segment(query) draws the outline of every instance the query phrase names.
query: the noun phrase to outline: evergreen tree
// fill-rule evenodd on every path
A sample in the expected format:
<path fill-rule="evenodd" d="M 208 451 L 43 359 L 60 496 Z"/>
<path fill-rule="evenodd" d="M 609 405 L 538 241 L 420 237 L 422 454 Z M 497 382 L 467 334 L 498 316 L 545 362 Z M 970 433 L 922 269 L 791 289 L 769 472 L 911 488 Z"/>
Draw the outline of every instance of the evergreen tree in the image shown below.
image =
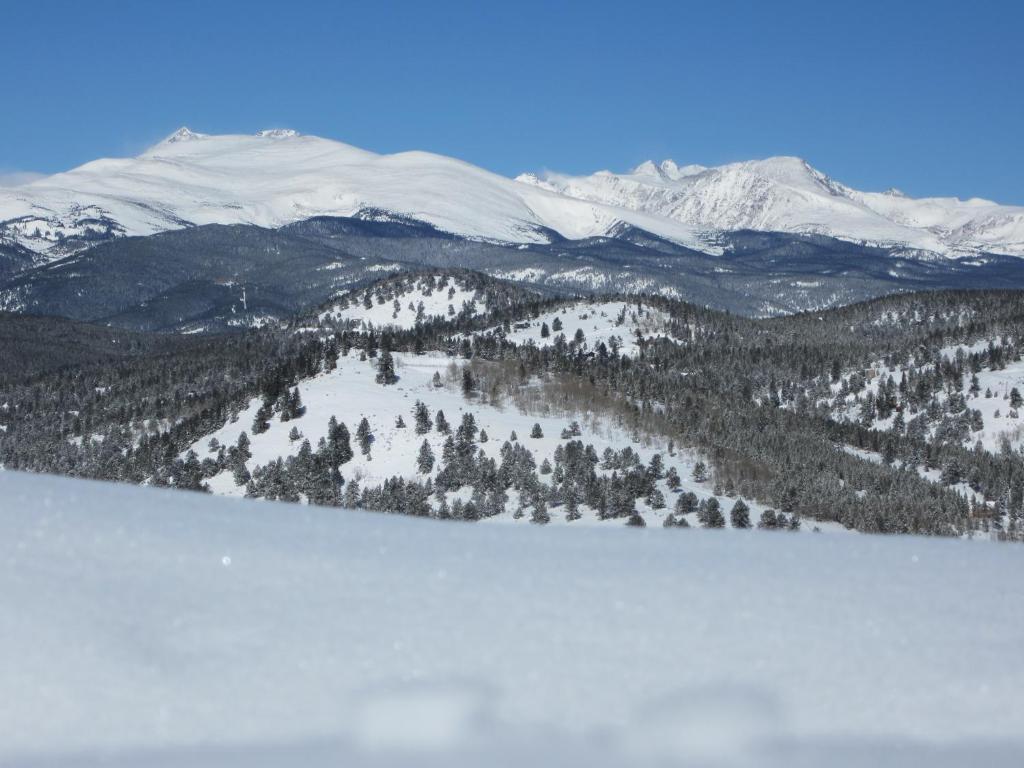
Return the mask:
<path fill-rule="evenodd" d="M 435 460 L 434 454 L 427 440 L 424 440 L 420 447 L 417 459 L 417 469 L 420 474 L 429 474 L 433 468 Z"/>
<path fill-rule="evenodd" d="M 730 514 L 730 521 L 733 528 L 738 528 L 743 529 L 751 527 L 750 514 L 749 506 L 741 499 L 737 499 L 732 508 Z"/>
<path fill-rule="evenodd" d="M 437 410 L 435 418 L 435 425 L 436 431 L 442 434 L 449 434 L 451 431 L 450 426 L 442 410 Z"/>
<path fill-rule="evenodd" d="M 428 433 L 432 428 L 429 410 L 425 404 L 417 400 L 414 408 L 415 432 L 420 435 Z"/>
<path fill-rule="evenodd" d="M 329 463 L 333 466 L 343 465 L 352 459 L 353 451 L 350 442 L 350 434 L 347 427 L 343 422 L 339 424 L 333 415 L 328 422 L 327 448 L 329 455 Z"/>
<path fill-rule="evenodd" d="M 397 382 L 398 378 L 395 373 L 394 361 L 390 351 L 383 349 L 378 359 L 377 366 L 376 382 L 383 385 L 391 385 Z"/>
<path fill-rule="evenodd" d="M 357 429 L 356 438 L 363 456 L 369 456 L 373 441 L 373 437 L 369 423 L 366 417 L 362 417 Z"/>
<path fill-rule="evenodd" d="M 468 367 L 464 367 L 462 374 L 462 392 L 464 397 L 469 398 L 474 396 L 477 386 L 476 380 L 471 371 Z"/>

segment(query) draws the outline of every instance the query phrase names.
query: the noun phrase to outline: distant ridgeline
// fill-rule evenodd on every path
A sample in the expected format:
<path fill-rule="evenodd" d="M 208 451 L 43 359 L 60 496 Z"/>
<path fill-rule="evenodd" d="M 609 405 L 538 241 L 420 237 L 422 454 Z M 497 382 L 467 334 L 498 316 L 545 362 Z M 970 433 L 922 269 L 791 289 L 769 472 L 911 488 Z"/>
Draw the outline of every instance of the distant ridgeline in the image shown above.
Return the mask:
<path fill-rule="evenodd" d="M 370 282 L 364 261 L 360 285 L 294 317 L 229 334 L 154 334 L 41 317 L 0 315 L 0 463 L 8 468 L 460 520 L 504 519 L 545 524 L 747 528 L 985 536 L 1019 540 L 1024 509 L 1024 362 L 1024 294 L 1013 291 L 943 291 L 898 295 L 819 312 L 755 320 L 658 295 L 596 294 L 571 297 L 554 294 L 544 280 L 514 282 L 460 269 L 411 270 Z M 152 299 L 141 299 L 137 325 L 179 329 L 188 323 Z M 296 234 L 242 227 L 242 236 L 279 245 Z M 156 237 L 218 240 L 217 228 L 200 228 Z M 94 250 L 145 247 L 156 238 L 117 241 Z M 245 292 L 253 316 L 267 311 L 256 289 Z M 330 245 L 307 245 L 324 259 L 343 259 Z M 339 223 L 322 221 L 316 238 L 331 239 Z"/>
<path fill-rule="evenodd" d="M 756 318 L 828 308 L 897 292 L 943 289 L 1024 287 L 1024 258 L 1004 255 L 940 258 L 902 248 L 865 245 L 819 235 L 741 231 L 718 233 L 709 254 L 627 225 L 618 225 L 610 235 L 568 240 L 548 232 L 550 242 L 504 243 L 457 236 L 414 220 L 368 211 L 351 218 L 317 217 L 273 229 L 244 224 L 191 226 L 142 237 L 111 237 L 57 261 L 40 264 L 40 257 L 0 235 L 0 311 L 58 316 L 130 330 L 196 332 L 240 330 L 288 319 L 344 292 L 398 272 L 431 269 L 469 268 L 550 295 L 598 295 L 610 292 L 660 295 Z"/>

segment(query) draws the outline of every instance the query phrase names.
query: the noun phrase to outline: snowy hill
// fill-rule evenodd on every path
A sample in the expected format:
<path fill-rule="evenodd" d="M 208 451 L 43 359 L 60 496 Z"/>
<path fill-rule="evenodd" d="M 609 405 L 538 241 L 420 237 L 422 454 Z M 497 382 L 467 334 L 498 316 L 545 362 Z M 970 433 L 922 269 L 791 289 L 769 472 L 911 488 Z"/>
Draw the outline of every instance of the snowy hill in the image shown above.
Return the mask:
<path fill-rule="evenodd" d="M 341 510 L 261 503 L 0 471 L 0 681 L 0 762 L 7 766 L 355 766 L 642 766 L 690 765 L 791 767 L 1019 765 L 1024 729 L 1024 666 L 1012 662 L 1021 633 L 1022 562 L 1016 549 L 911 537 L 805 536 L 648 531 L 566 530 L 447 524 Z"/>
<path fill-rule="evenodd" d="M 826 176 L 798 157 L 776 157 L 709 168 L 694 166 L 679 167 L 671 159 L 658 164 L 648 161 L 626 174 L 604 171 L 580 178 L 552 173 L 520 175 L 519 181 L 576 198 L 624 208 L 677 221 L 698 230 L 750 230 L 821 234 L 856 241 L 953 255 L 981 251 L 1024 256 L 1024 207 L 1003 206 L 980 199 L 932 198 L 913 200 L 894 190 L 884 193 L 858 192 Z"/>
<path fill-rule="evenodd" d="M 469 285 L 467 279 L 441 274 L 426 274 L 377 282 L 361 290 L 345 293 L 334 300 L 317 315 L 321 321 L 329 320 L 342 324 L 350 324 L 361 329 L 410 329 L 423 322 L 452 318 L 463 312 L 473 315 L 486 313 L 488 309 L 485 292 L 480 288 Z"/>
<path fill-rule="evenodd" d="M 340 358 L 336 369 L 302 381 L 296 387 L 304 410 L 301 416 L 286 418 L 274 412 L 267 419 L 267 430 L 257 433 L 252 428 L 263 402 L 258 397 L 223 427 L 195 441 L 190 449 L 200 458 L 215 458 L 222 447 L 236 446 L 243 431 L 248 442 L 247 471 L 253 475 L 280 459 L 303 461 L 303 441 L 309 441 L 309 449 L 330 438 L 328 425 L 333 416 L 353 434 L 364 417 L 372 434 L 369 451 L 361 452 L 353 439 L 354 455 L 342 468 L 346 493 L 382 485 L 394 477 L 436 483 L 444 470 L 445 444 L 469 414 L 480 433 L 473 436 L 473 450 L 501 465 L 506 441 L 516 442 L 532 455 L 535 466 L 549 465 L 540 471 L 542 481 L 561 472 L 559 454 L 575 443 L 591 446 L 597 458 L 629 448 L 629 461 L 612 464 L 604 460 L 594 468 L 600 478 L 635 467 L 647 467 L 657 454 L 663 474 L 636 508 L 646 525 L 662 527 L 667 516 L 691 526 L 700 526 L 698 507 L 679 508 L 680 498 L 692 496 L 694 505 L 713 498 L 723 514 L 723 527 L 732 527 L 729 514 L 737 499 L 724 495 L 711 480 L 693 480 L 694 470 L 701 457 L 692 451 L 674 449 L 666 438 L 638 433 L 615 421 L 615 415 L 596 406 L 583 410 L 554 407 L 537 383 L 510 396 L 466 397 L 461 390 L 462 368 L 444 355 L 393 355 L 398 381 L 389 387 L 376 381 L 377 359 L 359 360 L 354 353 Z M 574 507 L 564 503 L 545 508 L 548 520 L 554 524 L 622 526 L 627 518 L 602 515 L 582 499 Z M 514 488 L 483 518 L 491 522 L 537 522 L 526 493 Z M 208 479 L 212 493 L 241 497 L 248 491 L 229 467 Z M 415 403 L 424 403 L 431 421 L 425 433 L 414 428 Z M 806 520 L 800 531 L 845 532 L 839 524 Z M 473 500 L 469 486 L 445 494 L 445 503 L 453 506 Z M 435 461 L 426 473 L 416 465 L 422 444 L 427 444 Z M 751 525 L 756 526 L 765 506 L 746 499 Z M 551 316 L 564 318 L 567 328 L 576 327 L 574 306 Z M 450 424 L 450 432 L 442 432 L 433 425 L 439 411 Z M 622 354 L 636 353 L 635 336 L 619 349 Z M 605 310 L 599 305 L 582 315 L 591 322 Z M 440 517 L 438 497 L 430 501 L 430 515 Z"/>
<path fill-rule="evenodd" d="M 519 183 L 458 160 L 424 152 L 379 155 L 338 142 L 285 130 L 262 131 L 255 135 L 209 136 L 182 129 L 135 158 L 98 160 L 28 185 L 0 190 L 0 228 L 21 245 L 51 257 L 78 249 L 94 240 L 123 235 L 142 235 L 199 224 L 252 224 L 271 228 L 317 216 L 350 216 L 366 212 L 412 217 L 450 233 L 502 242 L 548 242 L 554 235 L 574 239 L 603 234 L 623 221 L 680 243 L 704 244 L 690 228 L 672 220 L 575 199 Z"/>

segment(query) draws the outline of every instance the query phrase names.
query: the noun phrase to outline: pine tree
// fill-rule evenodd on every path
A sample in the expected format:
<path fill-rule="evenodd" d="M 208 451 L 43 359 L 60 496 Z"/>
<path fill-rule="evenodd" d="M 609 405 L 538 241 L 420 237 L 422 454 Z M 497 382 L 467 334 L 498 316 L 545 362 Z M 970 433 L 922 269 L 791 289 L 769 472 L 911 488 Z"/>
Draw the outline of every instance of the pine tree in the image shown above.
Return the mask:
<path fill-rule="evenodd" d="M 708 474 L 706 464 L 702 461 L 698 461 L 694 466 L 692 473 L 693 480 L 697 482 L 706 482 L 708 479 Z"/>
<path fill-rule="evenodd" d="M 442 434 L 449 434 L 451 431 L 450 426 L 442 410 L 437 410 L 435 418 L 435 425 L 436 431 Z"/>
<path fill-rule="evenodd" d="M 373 437 L 369 423 L 366 417 L 362 417 L 357 429 L 356 438 L 363 456 L 369 456 L 373 440 Z"/>
<path fill-rule="evenodd" d="M 474 396 L 477 386 L 476 380 L 472 373 L 468 367 L 464 367 L 462 374 L 462 392 L 464 397 L 469 398 Z"/>
<path fill-rule="evenodd" d="M 550 335 L 550 331 L 548 326 L 546 322 L 542 322 L 541 326 L 540 333 L 541 338 L 548 338 Z"/>
<path fill-rule="evenodd" d="M 626 525 L 630 527 L 646 527 L 646 523 L 643 517 L 634 509 L 627 519 Z"/>
<path fill-rule="evenodd" d="M 329 460 L 332 466 L 343 465 L 352 459 L 353 453 L 350 442 L 350 434 L 348 428 L 343 422 L 339 424 L 333 415 L 328 422 L 327 448 L 330 455 Z"/>
<path fill-rule="evenodd" d="M 420 447 L 417 459 L 417 469 L 420 474 L 428 474 L 432 471 L 435 461 L 435 456 L 427 440 L 424 440 Z"/>
<path fill-rule="evenodd" d="M 251 475 L 248 470 L 244 461 L 240 461 L 235 466 L 233 472 L 233 480 L 237 486 L 243 486 L 248 484 L 251 479 Z"/>
<path fill-rule="evenodd" d="M 270 426 L 269 421 L 272 414 L 270 407 L 265 402 L 256 412 L 251 429 L 254 434 L 260 434 L 268 431 Z"/>
<path fill-rule="evenodd" d="M 294 442 L 300 439 L 302 435 L 298 429 L 297 426 L 293 426 L 290 431 L 288 435 L 289 441 Z"/>
<path fill-rule="evenodd" d="M 432 428 L 429 410 L 425 404 L 417 400 L 414 406 L 415 432 L 420 435 L 428 433 Z"/>
<path fill-rule="evenodd" d="M 531 438 L 538 439 L 543 437 L 543 432 L 539 424 L 540 423 L 535 423 L 531 431 L 530 436 Z"/>
<path fill-rule="evenodd" d="M 377 369 L 376 382 L 383 385 L 391 385 L 397 382 L 398 378 L 395 373 L 394 362 L 391 353 L 386 348 L 382 350 L 377 363 Z"/>
<path fill-rule="evenodd" d="M 733 528 L 745 529 L 751 527 L 749 511 L 749 506 L 741 499 L 737 499 L 730 512 L 730 521 Z"/>

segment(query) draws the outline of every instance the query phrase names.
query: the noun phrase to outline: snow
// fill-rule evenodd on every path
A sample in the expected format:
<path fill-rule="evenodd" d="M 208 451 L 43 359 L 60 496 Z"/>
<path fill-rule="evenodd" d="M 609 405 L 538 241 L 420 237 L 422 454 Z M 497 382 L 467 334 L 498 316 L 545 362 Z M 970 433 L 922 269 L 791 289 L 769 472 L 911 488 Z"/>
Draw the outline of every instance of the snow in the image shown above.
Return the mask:
<path fill-rule="evenodd" d="M 363 301 L 367 291 L 355 291 L 348 294 L 320 313 L 319 320 L 350 321 L 364 329 L 371 328 L 381 329 L 386 327 L 408 329 L 415 327 L 418 322 L 425 322 L 439 318 L 451 318 L 458 314 L 467 303 L 477 312 L 486 312 L 487 306 L 483 296 L 468 288 L 456 278 L 442 279 L 445 285 L 439 288 L 429 287 L 421 277 L 410 285 L 397 288 L 386 296 L 381 292 L 381 287 L 371 291 L 371 305 L 368 309 Z"/>
<path fill-rule="evenodd" d="M 319 215 L 352 216 L 371 209 L 409 217 L 462 236 L 508 243 L 548 242 L 548 229 L 570 239 L 607 235 L 624 223 L 706 253 L 720 253 L 713 233 L 738 229 L 824 234 L 857 242 L 906 246 L 923 258 L 937 253 L 964 258 L 982 251 L 1024 256 L 1024 207 L 1001 206 L 985 200 L 945 198 L 914 199 L 885 193 L 863 193 L 834 181 L 799 158 L 777 157 L 710 168 L 648 162 L 623 175 L 603 171 L 586 177 L 522 174 L 515 181 L 453 158 L 417 151 L 383 155 L 288 129 L 266 129 L 254 135 L 206 135 L 183 128 L 137 157 L 99 160 L 16 187 L 0 188 L 0 222 L 19 243 L 46 256 L 62 256 L 61 238 L 104 233 L 109 225 L 114 235 L 145 235 L 194 224 L 243 223 L 274 227 Z"/>
<path fill-rule="evenodd" d="M 350 511 L 212 498 L 196 494 L 0 472 L 0 676 L 0 764 L 17 766 L 499 765 L 931 766 L 1017 766 L 1024 747 L 1024 666 L 1012 662 L 1024 633 L 1022 562 L 1016 548 L 910 537 L 826 536 L 691 531 L 513 528 L 449 523 Z"/>
<path fill-rule="evenodd" d="M 515 324 L 510 333 L 506 334 L 507 340 L 519 344 L 531 343 L 540 347 L 551 346 L 561 333 L 569 343 L 573 341 L 576 331 L 582 330 L 585 338 L 580 348 L 591 353 L 603 342 L 611 351 L 613 347 L 621 354 L 632 356 L 638 353 L 637 333 L 647 339 L 667 337 L 670 318 L 667 313 L 635 300 L 612 302 L 575 302 L 542 314 L 535 319 Z M 562 331 L 552 330 L 557 319 L 562 325 Z M 544 324 L 549 328 L 549 336 L 545 337 L 541 335 Z"/>
<path fill-rule="evenodd" d="M 1024 361 L 1009 361 L 1001 370 L 983 369 L 977 373 L 979 393 L 970 394 L 971 370 L 964 371 L 962 392 L 968 410 L 977 410 L 982 414 L 983 429 L 970 432 L 963 445 L 970 448 L 980 441 L 984 450 L 998 453 L 1006 441 L 1014 449 L 1024 448 L 1024 419 L 1010 406 L 1010 393 L 1015 387 L 1024 394 Z M 860 403 L 866 393 L 877 394 L 880 384 L 890 376 L 898 384 L 903 373 L 902 367 L 890 368 L 879 360 L 871 369 L 874 373 L 861 392 L 847 395 L 844 405 L 833 409 L 832 417 L 838 420 L 859 421 Z M 988 348 L 989 344 L 998 347 L 1003 343 L 1000 338 L 978 340 L 974 343 L 943 348 L 939 353 L 952 361 L 958 352 L 976 353 Z M 883 419 L 876 418 L 872 423 L 872 428 L 882 431 L 891 430 L 893 417 Z M 935 396 L 939 404 L 945 404 L 949 396 L 948 392 L 938 392 Z M 895 322 L 898 318 L 884 317 L 875 322 L 882 324 Z M 831 385 L 833 396 L 841 389 L 838 382 Z M 933 424 L 928 427 L 928 434 L 934 434 L 937 425 Z M 930 370 L 933 366 L 926 364 L 920 370 Z M 916 414 L 906 413 L 904 418 L 909 419 Z M 849 375 L 844 375 L 844 379 L 849 380 Z M 985 395 L 990 391 L 991 397 Z"/>
<path fill-rule="evenodd" d="M 713 167 L 689 166 L 681 168 L 669 159 L 658 165 L 649 160 L 625 175 L 603 171 L 587 176 L 571 176 L 555 173 L 520 175 L 519 181 L 587 201 L 621 207 L 677 221 L 699 230 L 754 230 L 822 234 L 868 244 L 899 245 L 959 257 L 978 250 L 1024 257 L 1024 207 L 1002 206 L 986 200 L 946 198 L 913 199 L 900 195 L 861 192 L 840 184 L 797 157 L 774 157 Z"/>
<path fill-rule="evenodd" d="M 593 445 L 599 457 L 607 447 L 617 451 L 629 445 L 647 465 L 655 453 L 661 453 L 666 471 L 673 466 L 682 480 L 678 491 L 671 491 L 663 479 L 658 485 L 666 500 L 665 509 L 654 509 L 641 499 L 636 507 L 651 527 L 661 527 L 667 514 L 672 513 L 678 493 L 692 492 L 700 499 L 713 497 L 713 482 L 696 482 L 691 477 L 699 456 L 682 448 L 669 456 L 666 439 L 634 433 L 604 413 L 594 411 L 558 410 L 549 405 L 536 386 L 527 387 L 520 399 L 497 403 L 468 400 L 461 393 L 457 362 L 441 355 L 394 355 L 398 383 L 386 387 L 376 382 L 375 360 L 361 361 L 353 354 L 339 358 L 337 369 L 299 382 L 298 387 L 306 413 L 301 418 L 282 423 L 275 413 L 266 432 L 253 435 L 251 427 L 262 400 L 254 397 L 236 420 L 196 440 L 190 447 L 201 459 L 208 455 L 211 438 L 226 446 L 234 445 L 243 431 L 249 436 L 251 456 L 247 463 L 248 470 L 297 453 L 302 442 L 288 439 L 293 426 L 315 449 L 332 416 L 345 423 L 353 435 L 362 417 L 368 420 L 375 438 L 369 457 L 361 455 L 353 437 L 354 458 L 341 468 L 346 481 L 357 480 L 361 487 L 374 487 L 396 475 L 411 479 L 427 479 L 417 472 L 416 457 L 425 438 L 437 458 L 431 477 L 439 473 L 445 435 L 433 430 L 424 435 L 415 434 L 412 409 L 418 399 L 427 405 L 432 416 L 442 409 L 454 432 L 464 413 L 469 411 L 490 439 L 477 446 L 500 463 L 500 448 L 515 430 L 519 441 L 533 453 L 538 467 L 545 458 L 553 463 L 555 449 L 572 438 Z M 553 525 L 620 527 L 626 522 L 619 517 L 600 521 L 595 510 L 580 504 L 581 519 L 568 522 L 564 506 L 548 508 Z M 207 481 L 214 494 L 243 497 L 246 488 L 236 485 L 231 472 L 226 470 Z M 511 490 L 505 513 L 485 521 L 529 525 L 529 515 L 514 518 L 518 495 Z M 805 519 L 801 531 L 846 532 L 842 525 Z M 767 506 L 745 498 L 754 525 Z M 581 435 L 564 439 L 561 432 L 573 421 L 579 421 Z M 721 495 L 719 501 L 726 519 L 735 500 Z M 542 438 L 529 438 L 534 423 L 541 425 Z M 465 490 L 448 494 L 449 501 L 466 496 Z M 686 517 L 691 526 L 699 525 L 695 512 Z M 438 373 L 445 386 L 434 386 L 433 374 Z M 396 427 L 399 415 L 407 426 Z M 599 468 L 598 474 L 612 474 Z"/>
<path fill-rule="evenodd" d="M 367 209 L 382 210 L 424 221 L 442 230 L 474 238 L 515 243 L 548 242 L 547 228 L 573 240 L 603 234 L 623 221 L 666 238 L 707 250 L 704 240 L 688 226 L 660 217 L 574 199 L 511 180 L 455 159 L 424 152 L 381 155 L 334 141 L 283 129 L 262 131 L 255 136 L 199 134 L 184 128 L 135 158 L 97 160 L 24 186 L 0 189 L 0 222 L 31 216 L 31 224 L 12 227 L 13 233 L 24 246 L 43 253 L 58 246 L 57 234 L 81 231 L 86 218 L 104 216 L 118 224 L 120 234 L 144 235 L 188 225 L 245 223 L 273 227 L 320 215 L 351 216 Z M 40 224 L 40 237 L 33 235 Z"/>

